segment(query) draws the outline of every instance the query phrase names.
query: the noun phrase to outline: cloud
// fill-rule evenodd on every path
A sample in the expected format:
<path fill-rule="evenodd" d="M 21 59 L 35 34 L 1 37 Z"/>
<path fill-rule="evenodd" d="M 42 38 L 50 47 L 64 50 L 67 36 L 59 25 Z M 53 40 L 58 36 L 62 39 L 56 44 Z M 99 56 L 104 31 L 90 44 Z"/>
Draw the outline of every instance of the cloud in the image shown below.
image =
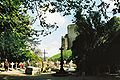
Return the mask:
<path fill-rule="evenodd" d="M 59 42 L 55 41 L 53 41 L 47 45 L 50 45 L 45 47 L 47 48 L 45 49 L 50 50 L 57 48 L 58 46 L 59 48 Z"/>
<path fill-rule="evenodd" d="M 109 3 L 113 2 L 113 0 L 101 0 L 107 3 Z"/>
<path fill-rule="evenodd" d="M 63 25 L 65 23 L 65 19 L 61 14 L 57 12 L 53 13 L 48 13 L 50 12 L 46 13 L 45 17 L 46 16 L 47 16 L 45 20 L 46 20 L 47 23 L 51 23 L 52 24 L 57 23 L 59 25 Z"/>

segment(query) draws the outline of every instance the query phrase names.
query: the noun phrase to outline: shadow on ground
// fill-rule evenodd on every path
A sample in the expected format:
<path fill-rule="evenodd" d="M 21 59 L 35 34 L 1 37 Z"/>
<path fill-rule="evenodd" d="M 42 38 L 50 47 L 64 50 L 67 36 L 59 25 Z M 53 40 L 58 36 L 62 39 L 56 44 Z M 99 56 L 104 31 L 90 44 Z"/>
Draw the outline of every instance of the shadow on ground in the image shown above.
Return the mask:
<path fill-rule="evenodd" d="M 1 70 L 0 68 L 0 72 L 4 72 L 6 70 Z"/>
<path fill-rule="evenodd" d="M 76 76 L 74 75 L 73 77 L 73 75 L 61 77 L 57 77 L 53 76 L 50 74 L 43 74 L 36 76 L 27 75 L 25 76 L 18 76 L 20 75 L 15 76 L 11 75 L 13 76 L 9 75 L 6 75 L 0 74 L 0 80 L 120 80 L 120 78 L 110 77 L 112 76 L 107 77 L 109 76 L 105 77 L 94 77 L 88 76 L 84 78 L 83 78 L 80 76 Z"/>

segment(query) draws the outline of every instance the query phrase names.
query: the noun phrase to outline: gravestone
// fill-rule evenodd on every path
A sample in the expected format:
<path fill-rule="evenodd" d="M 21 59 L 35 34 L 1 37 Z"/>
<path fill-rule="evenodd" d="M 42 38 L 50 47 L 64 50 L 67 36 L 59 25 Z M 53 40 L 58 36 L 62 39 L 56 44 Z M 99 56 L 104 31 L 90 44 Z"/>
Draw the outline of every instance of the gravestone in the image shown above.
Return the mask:
<path fill-rule="evenodd" d="M 11 69 L 13 69 L 14 63 L 12 63 L 14 62 L 10 63 L 11 67 Z"/>
<path fill-rule="evenodd" d="M 36 65 L 37 68 L 39 64 L 38 62 L 35 63 Z"/>
<path fill-rule="evenodd" d="M 18 63 L 16 61 L 15 65 L 15 69 L 17 69 L 17 67 Z"/>
<path fill-rule="evenodd" d="M 64 59 L 64 66 L 66 66 L 66 61 Z"/>
<path fill-rule="evenodd" d="M 60 61 L 56 61 L 56 64 L 57 68 L 60 68 Z"/>
<path fill-rule="evenodd" d="M 66 64 L 66 61 L 64 59 L 64 64 Z"/>
<path fill-rule="evenodd" d="M 70 69 L 71 68 L 73 64 L 73 63 L 72 59 L 69 64 Z"/>
<path fill-rule="evenodd" d="M 4 62 L 1 63 L 2 67 L 3 69 L 4 67 Z"/>
<path fill-rule="evenodd" d="M 30 60 L 27 60 L 27 61 L 28 66 L 32 65 L 30 64 Z"/>

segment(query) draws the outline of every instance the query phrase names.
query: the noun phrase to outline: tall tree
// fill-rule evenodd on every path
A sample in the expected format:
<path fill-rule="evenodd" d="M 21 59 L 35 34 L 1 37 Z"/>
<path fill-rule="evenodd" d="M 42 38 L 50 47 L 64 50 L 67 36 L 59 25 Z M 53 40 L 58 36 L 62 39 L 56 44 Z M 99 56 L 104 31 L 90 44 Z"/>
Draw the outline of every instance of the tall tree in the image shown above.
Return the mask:
<path fill-rule="evenodd" d="M 1 1 L 0 2 L 0 54 L 1 54 L 0 56 L 2 59 L 7 58 L 10 60 L 16 60 L 20 57 L 21 57 L 23 52 L 27 50 L 25 49 L 30 49 L 30 47 L 29 47 L 31 43 L 33 43 L 34 38 L 32 38 L 32 35 L 36 35 L 36 36 L 38 35 L 35 30 L 33 30 L 31 26 L 28 24 L 30 24 L 29 17 L 24 11 L 24 8 L 21 8 L 22 5 L 20 1 L 18 0 L 3 0 Z"/>
<path fill-rule="evenodd" d="M 82 66 L 80 65 L 84 65 L 88 67 L 84 70 L 88 71 L 86 69 L 89 69 L 88 72 L 90 67 L 91 66 L 106 64 L 107 65 L 108 63 L 111 64 L 109 63 L 114 64 L 112 63 L 111 63 L 112 57 L 111 60 L 107 60 L 106 50 L 107 52 L 109 48 L 113 39 L 117 37 L 115 37 L 116 33 L 118 33 L 120 26 L 119 21 L 120 23 L 119 18 L 115 17 L 114 17 L 107 22 L 106 23 L 102 23 L 104 22 L 100 20 L 100 17 L 96 16 L 96 17 L 92 15 L 92 17 L 90 16 L 86 18 L 81 18 L 79 19 L 79 17 L 77 22 L 78 26 L 78 30 L 80 34 L 73 43 L 72 52 L 73 50 L 73 57 L 78 67 L 77 70 L 80 71 L 82 70 Z M 81 19 L 82 19 L 84 20 L 79 20 Z M 111 55 L 109 54 L 108 54 L 109 56 Z M 95 23 L 94 21 L 95 19 Z M 95 13 L 96 15 L 96 12 Z"/>

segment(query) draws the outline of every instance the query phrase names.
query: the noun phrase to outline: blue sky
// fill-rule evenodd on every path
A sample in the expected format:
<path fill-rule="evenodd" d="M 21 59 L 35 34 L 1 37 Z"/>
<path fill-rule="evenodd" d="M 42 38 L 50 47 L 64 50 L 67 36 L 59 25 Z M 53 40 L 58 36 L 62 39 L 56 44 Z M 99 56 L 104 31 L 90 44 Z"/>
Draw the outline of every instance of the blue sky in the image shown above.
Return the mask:
<path fill-rule="evenodd" d="M 72 20 L 72 16 L 63 17 L 62 14 L 55 12 L 57 13 L 54 13 L 50 14 L 52 13 L 47 13 L 46 16 L 47 16 L 46 21 L 48 23 L 54 24 L 52 23 L 56 22 L 59 27 L 58 29 L 51 34 L 48 35 L 44 37 L 42 35 L 38 38 L 40 38 L 40 40 L 42 40 L 40 45 L 38 45 L 38 48 L 42 50 L 43 53 L 45 48 L 46 53 L 47 52 L 46 56 L 50 57 L 51 56 L 55 55 L 55 54 L 60 52 L 59 48 L 61 47 L 61 36 L 65 36 L 63 35 L 67 34 L 67 26 L 72 23 L 71 18 Z M 35 29 L 40 30 L 41 28 L 39 24 L 39 20 L 38 20 L 32 25 Z M 35 16 L 37 14 L 30 14 L 31 16 Z"/>
<path fill-rule="evenodd" d="M 49 56 L 56 55 L 54 54 L 59 53 L 59 49 L 61 46 L 61 36 L 65 36 L 63 35 L 67 34 L 67 27 L 70 23 L 71 25 L 71 21 L 69 17 L 65 18 L 64 18 L 61 16 L 60 15 L 58 12 L 56 17 L 51 16 L 50 20 L 52 17 L 52 21 L 54 18 L 56 22 L 58 22 L 59 28 L 51 34 L 47 35 L 49 36 L 42 37 L 42 41 L 40 46 L 39 44 L 39 48 L 43 51 L 45 49 L 47 53 L 46 55 Z M 56 21 L 56 19 L 60 20 L 60 21 Z"/>
<path fill-rule="evenodd" d="M 74 16 L 63 17 L 59 12 L 58 14 L 57 12 L 52 14 L 50 13 L 45 14 L 47 15 L 47 19 L 45 20 L 49 23 L 53 23 L 56 22 L 58 24 L 59 28 L 51 34 L 50 34 L 47 36 L 43 37 L 41 36 L 39 37 L 42 41 L 40 45 L 38 45 L 38 48 L 42 50 L 43 53 L 44 50 L 44 48 L 47 53 L 46 56 L 50 56 L 48 57 L 55 55 L 55 54 L 60 52 L 59 48 L 61 47 L 61 36 L 64 36 L 67 32 L 67 26 L 72 23 L 71 20 L 73 17 Z M 37 20 L 32 26 L 36 29 L 41 29 L 39 25 L 38 27 L 39 23 L 39 20 Z M 110 10 L 112 9 L 114 4 L 113 5 L 112 0 L 102 0 L 104 1 L 111 4 L 110 9 L 109 7 L 108 11 L 112 11 Z M 31 14 L 31 16 L 35 16 L 37 14 Z M 96 0 L 97 2 L 98 4 L 98 1 Z"/>

